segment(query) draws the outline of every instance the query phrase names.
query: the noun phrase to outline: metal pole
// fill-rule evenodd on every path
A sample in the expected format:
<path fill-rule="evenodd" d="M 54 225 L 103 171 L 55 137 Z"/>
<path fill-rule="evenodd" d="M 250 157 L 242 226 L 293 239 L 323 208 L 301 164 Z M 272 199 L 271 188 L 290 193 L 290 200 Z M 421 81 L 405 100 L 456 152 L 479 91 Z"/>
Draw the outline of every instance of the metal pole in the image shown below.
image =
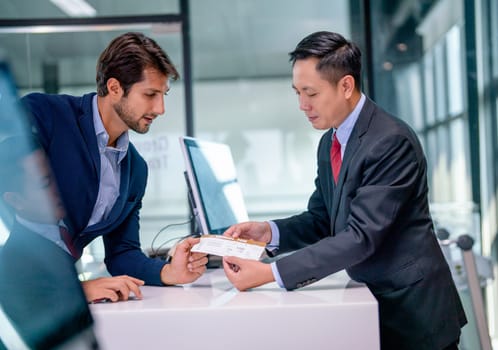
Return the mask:
<path fill-rule="evenodd" d="M 183 60 L 184 67 L 183 68 L 183 75 L 185 98 L 186 124 L 186 135 L 194 137 L 194 131 L 195 133 L 193 111 L 193 92 L 191 48 L 189 13 L 189 0 L 180 0 L 180 8 L 182 20 L 182 38 Z"/>
<path fill-rule="evenodd" d="M 481 289 L 478 277 L 475 259 L 473 251 L 471 250 L 463 250 L 462 253 L 466 273 L 475 317 L 481 346 L 481 350 L 492 350 L 492 347 L 487 325 L 485 311 Z"/>

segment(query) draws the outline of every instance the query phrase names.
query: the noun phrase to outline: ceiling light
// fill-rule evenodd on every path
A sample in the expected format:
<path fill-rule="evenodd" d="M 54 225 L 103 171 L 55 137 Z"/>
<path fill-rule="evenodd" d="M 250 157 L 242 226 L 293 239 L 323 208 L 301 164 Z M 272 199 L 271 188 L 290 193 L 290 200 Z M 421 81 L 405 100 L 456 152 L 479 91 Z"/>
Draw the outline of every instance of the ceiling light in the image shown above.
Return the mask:
<path fill-rule="evenodd" d="M 65 13 L 71 17 L 95 17 L 97 12 L 95 9 L 84 0 L 49 0 Z"/>
<path fill-rule="evenodd" d="M 390 71 L 392 70 L 394 66 L 392 62 L 388 61 L 384 61 L 386 62 L 383 62 L 382 66 L 385 71 Z"/>
<path fill-rule="evenodd" d="M 406 52 L 408 49 L 408 45 L 405 43 L 399 42 L 396 46 L 398 50 L 398 51 L 402 52 Z"/>

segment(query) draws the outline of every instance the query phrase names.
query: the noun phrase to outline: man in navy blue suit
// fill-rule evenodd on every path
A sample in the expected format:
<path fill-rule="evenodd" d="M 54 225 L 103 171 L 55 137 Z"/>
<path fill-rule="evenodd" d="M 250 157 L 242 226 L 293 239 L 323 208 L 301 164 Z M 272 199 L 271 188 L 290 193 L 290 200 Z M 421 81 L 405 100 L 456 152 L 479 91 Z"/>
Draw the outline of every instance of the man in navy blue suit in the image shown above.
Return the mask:
<path fill-rule="evenodd" d="M 128 275 L 141 280 L 150 285 L 169 285 L 193 282 L 204 272 L 207 258 L 204 254 L 191 253 L 190 249 L 199 239 L 189 238 L 178 244 L 170 263 L 148 257 L 142 252 L 139 239 L 139 215 L 147 179 L 147 165 L 129 140 L 128 133 L 130 129 L 139 133 L 146 133 L 155 119 L 164 112 L 164 97 L 169 89 L 169 79 L 177 79 L 179 74 L 167 55 L 154 40 L 140 33 L 129 32 L 115 38 L 101 54 L 97 66 L 97 93 L 91 93 L 78 97 L 66 95 L 53 95 L 33 93 L 23 97 L 22 101 L 31 113 L 39 140 L 50 161 L 66 212 L 64 220 L 70 235 L 69 243 L 74 249 L 73 258 L 79 259 L 84 247 L 97 237 L 102 236 L 105 248 L 105 265 L 112 275 Z"/>
<path fill-rule="evenodd" d="M 277 250 L 273 253 L 294 252 L 270 264 L 231 257 L 224 257 L 224 269 L 231 282 L 241 291 L 274 281 L 290 291 L 305 286 L 343 269 L 355 280 L 366 284 L 376 298 L 379 306 L 381 346 L 383 350 L 392 349 L 436 350 L 457 349 L 461 328 L 467 321 L 449 269 L 436 239 L 429 210 L 426 160 L 417 137 L 408 125 L 383 110 L 360 91 L 361 53 L 358 47 L 337 33 L 316 32 L 303 39 L 290 54 L 293 67 L 293 87 L 298 97 L 300 108 L 314 128 L 326 131 L 320 141 L 317 154 L 318 173 L 315 182 L 315 190 L 310 197 L 307 210 L 300 214 L 284 219 L 267 222 L 253 222 L 238 224 L 228 229 L 226 235 L 264 241 Z"/>

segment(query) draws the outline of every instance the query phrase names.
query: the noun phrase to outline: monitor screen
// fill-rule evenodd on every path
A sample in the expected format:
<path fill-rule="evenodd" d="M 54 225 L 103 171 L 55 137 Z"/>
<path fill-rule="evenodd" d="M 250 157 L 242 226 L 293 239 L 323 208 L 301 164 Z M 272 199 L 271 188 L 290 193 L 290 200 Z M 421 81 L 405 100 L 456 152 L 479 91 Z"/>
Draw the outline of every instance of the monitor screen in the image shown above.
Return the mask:
<path fill-rule="evenodd" d="M 237 180 L 236 171 L 231 152 L 229 146 L 225 144 L 198 140 L 190 137 L 180 137 L 180 142 L 186 166 L 186 178 L 191 195 L 193 211 L 197 217 L 200 228 L 200 234 L 221 234 L 230 226 L 237 223 L 247 221 L 248 217 L 241 188 Z"/>
<path fill-rule="evenodd" d="M 0 241 L 0 348 L 25 349 L 62 349 L 67 348 L 94 349 L 98 348 L 92 328 L 93 322 L 72 257 L 44 235 L 44 229 L 50 225 L 57 227 L 58 215 L 63 216 L 64 212 L 54 185 L 49 163 L 43 150 L 38 146 L 26 112 L 22 107 L 17 97 L 17 91 L 7 64 L 0 61 L 0 203 L 0 230 L 3 237 Z"/>

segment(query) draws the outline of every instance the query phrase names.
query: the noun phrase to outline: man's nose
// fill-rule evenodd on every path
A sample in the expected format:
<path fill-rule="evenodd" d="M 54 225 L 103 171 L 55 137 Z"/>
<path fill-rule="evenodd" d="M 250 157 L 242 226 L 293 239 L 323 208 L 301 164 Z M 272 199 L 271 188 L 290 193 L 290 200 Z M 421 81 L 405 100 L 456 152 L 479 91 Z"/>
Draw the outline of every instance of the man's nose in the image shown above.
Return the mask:
<path fill-rule="evenodd" d="M 299 99 L 299 106 L 300 110 L 305 111 L 306 111 L 310 110 L 310 106 L 308 102 L 304 97 L 300 96 Z"/>
<path fill-rule="evenodd" d="M 161 115 L 165 113 L 165 109 L 164 96 L 160 96 L 155 104 L 154 109 L 154 113 L 158 115 Z"/>

